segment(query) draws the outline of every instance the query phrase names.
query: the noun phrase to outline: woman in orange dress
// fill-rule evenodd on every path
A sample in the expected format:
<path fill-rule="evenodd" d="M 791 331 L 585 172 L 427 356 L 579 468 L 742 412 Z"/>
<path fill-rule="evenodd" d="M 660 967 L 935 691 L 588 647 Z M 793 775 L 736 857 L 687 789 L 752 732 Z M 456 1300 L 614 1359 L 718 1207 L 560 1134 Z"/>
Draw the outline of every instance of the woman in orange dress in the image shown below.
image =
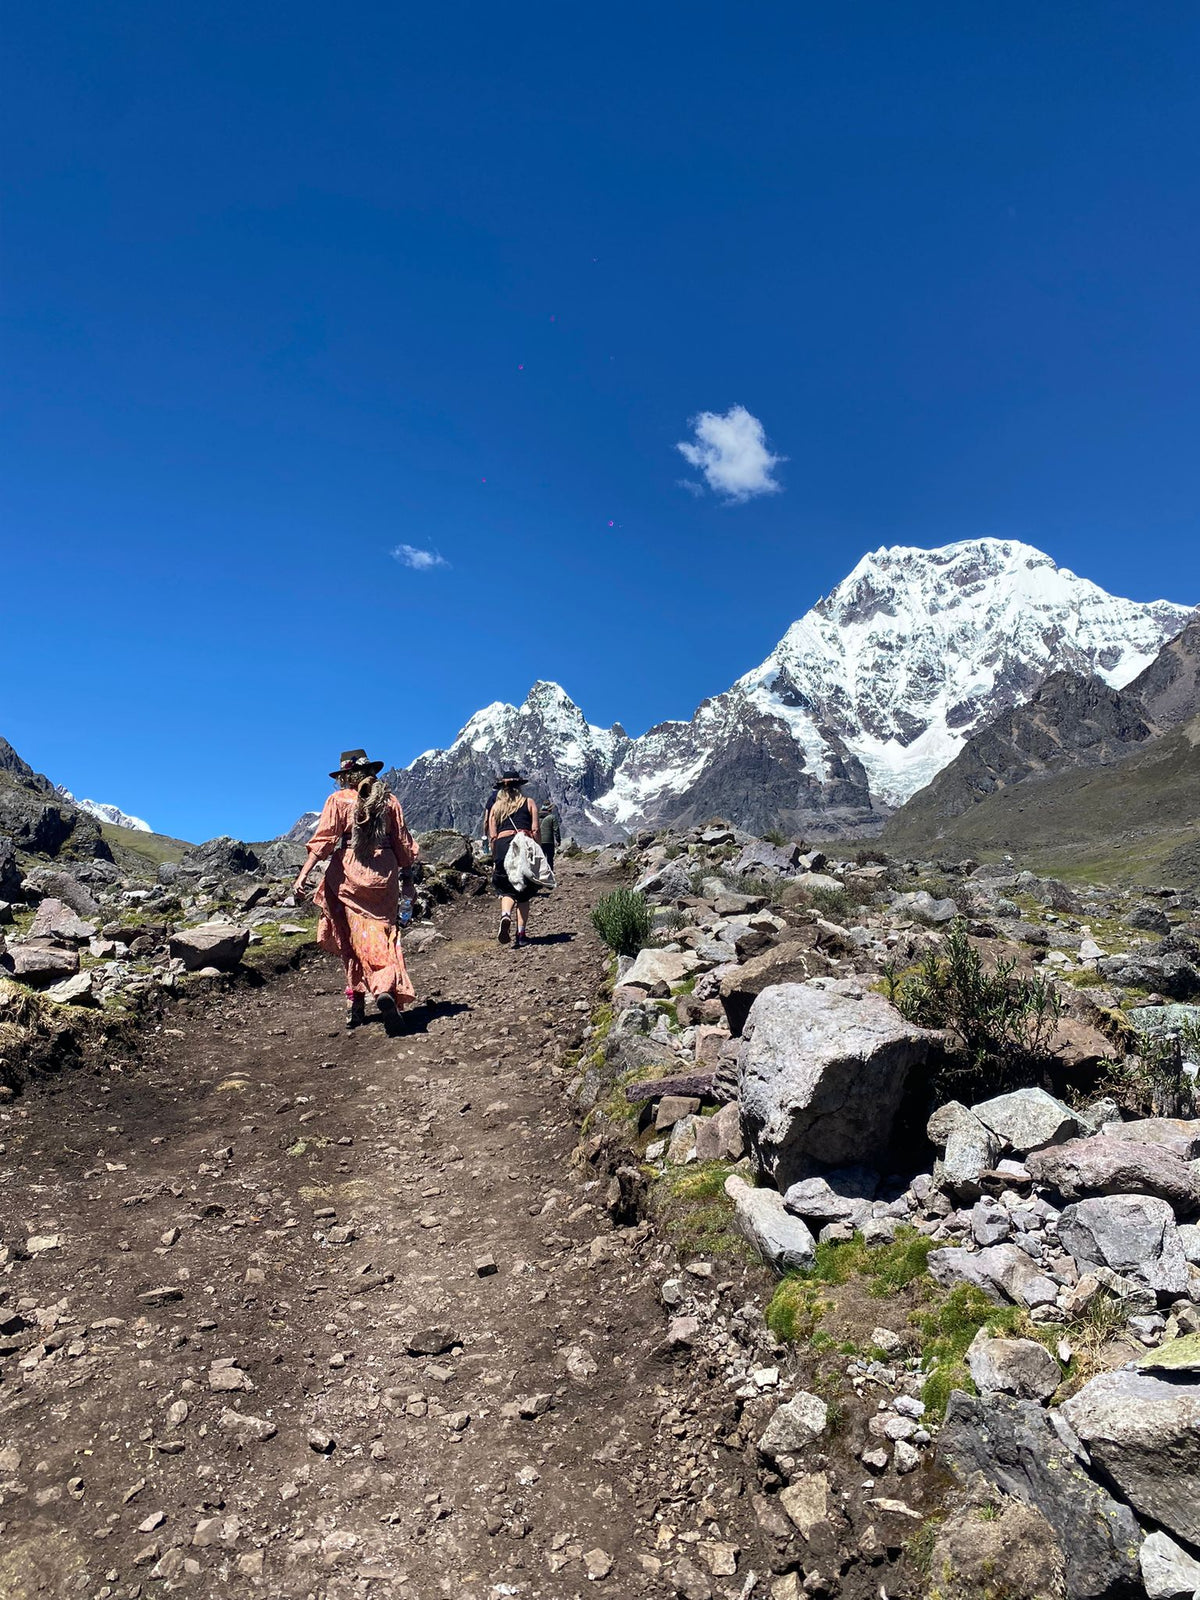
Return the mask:
<path fill-rule="evenodd" d="M 347 1027 L 356 1027 L 365 1020 L 365 995 L 374 995 L 380 1013 L 389 1018 L 415 998 L 401 951 L 398 923 L 400 890 L 411 899 L 414 892 L 412 870 L 419 853 L 397 800 L 377 777 L 384 763 L 368 761 L 364 750 L 344 751 L 338 771 L 330 774 L 340 785 L 328 798 L 307 849 L 306 861 L 292 888 L 299 898 L 306 893 L 306 880 L 318 861 L 329 858 L 329 866 L 313 897 L 320 912 L 317 940 L 319 947 L 340 957 L 346 970 Z"/>

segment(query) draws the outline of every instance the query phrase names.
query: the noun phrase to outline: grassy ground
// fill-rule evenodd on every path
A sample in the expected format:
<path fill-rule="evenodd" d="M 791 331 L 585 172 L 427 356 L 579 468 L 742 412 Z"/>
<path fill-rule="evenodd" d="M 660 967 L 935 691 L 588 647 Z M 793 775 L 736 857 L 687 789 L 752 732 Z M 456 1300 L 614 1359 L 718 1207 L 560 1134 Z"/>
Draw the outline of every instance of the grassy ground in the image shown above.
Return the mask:
<path fill-rule="evenodd" d="M 190 846 L 185 842 L 166 836 L 118 827 L 108 823 L 100 823 L 101 834 L 109 846 L 118 865 L 132 872 L 153 871 L 160 864 L 178 862 Z"/>

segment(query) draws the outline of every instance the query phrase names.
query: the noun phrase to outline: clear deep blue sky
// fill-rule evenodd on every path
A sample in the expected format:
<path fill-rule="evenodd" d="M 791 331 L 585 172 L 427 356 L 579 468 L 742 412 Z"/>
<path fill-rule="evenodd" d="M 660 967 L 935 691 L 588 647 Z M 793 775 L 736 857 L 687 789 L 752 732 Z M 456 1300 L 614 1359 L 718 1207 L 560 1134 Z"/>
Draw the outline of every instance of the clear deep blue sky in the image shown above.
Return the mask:
<path fill-rule="evenodd" d="M 53 778 L 185 837 L 272 835 L 320 798 L 343 745 L 401 763 L 450 737 L 481 703 L 520 698 L 537 676 L 560 680 L 593 721 L 642 728 L 728 686 L 869 548 L 991 535 L 1022 537 L 1119 594 L 1197 601 L 1200 14 L 1193 3 L 674 3 L 575 6 L 88 3 L 19 1 L 6 13 L 3 106 L 4 507 L 0 543 L 0 733 Z M 733 505 L 680 488 L 688 418 L 737 403 L 763 421 L 782 490 Z M 404 543 L 448 563 L 416 572 L 390 554 Z"/>

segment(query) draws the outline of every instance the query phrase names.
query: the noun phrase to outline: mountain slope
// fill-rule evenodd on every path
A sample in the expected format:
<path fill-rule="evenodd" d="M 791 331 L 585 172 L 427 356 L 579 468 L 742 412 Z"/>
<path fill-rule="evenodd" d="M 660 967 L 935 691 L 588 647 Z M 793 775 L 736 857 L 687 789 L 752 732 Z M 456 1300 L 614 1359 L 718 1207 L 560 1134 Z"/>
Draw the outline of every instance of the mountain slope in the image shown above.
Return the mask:
<path fill-rule="evenodd" d="M 1200 887 L 1200 715 L 1141 746 L 1111 765 L 1051 773 L 997 790 L 941 827 L 935 853 L 950 858 L 1005 851 L 1019 852 L 1022 861 L 1041 870 L 1098 875 L 1139 882 L 1177 882 L 1189 887 Z M 903 847 L 903 835 L 897 831 L 897 848 Z"/>
<path fill-rule="evenodd" d="M 973 735 L 955 758 L 891 818 L 883 834 L 891 849 L 919 852 L 941 844 L 950 823 L 995 792 L 1067 768 L 1107 765 L 1135 751 L 1155 733 L 1139 700 L 1129 691 L 1117 691 L 1098 679 L 1061 671 L 1048 677 L 1026 704 L 1009 709 Z"/>
<path fill-rule="evenodd" d="M 150 824 L 139 818 L 129 815 L 113 804 L 98 802 L 86 798 L 79 799 L 60 784 L 56 790 L 63 798 L 99 821 L 130 831 L 150 833 L 154 831 Z"/>
<path fill-rule="evenodd" d="M 1148 719 L 1161 731 L 1200 715 L 1200 613 L 1197 613 L 1177 636 L 1170 640 L 1151 664 L 1129 684 L 1128 692 L 1136 697 L 1145 709 Z"/>
<path fill-rule="evenodd" d="M 48 778 L 32 769 L 4 738 L 0 738 L 0 837 L 28 856 L 111 859 L 97 821 L 62 796 Z"/>

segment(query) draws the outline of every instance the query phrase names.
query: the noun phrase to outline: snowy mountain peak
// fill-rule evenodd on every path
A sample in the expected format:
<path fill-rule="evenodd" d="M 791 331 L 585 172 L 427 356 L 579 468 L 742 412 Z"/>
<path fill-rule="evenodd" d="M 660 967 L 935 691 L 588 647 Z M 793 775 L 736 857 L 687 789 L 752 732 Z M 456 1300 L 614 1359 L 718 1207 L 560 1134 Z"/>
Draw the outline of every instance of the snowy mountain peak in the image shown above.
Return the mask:
<path fill-rule="evenodd" d="M 96 802 L 90 799 L 78 799 L 68 790 L 61 786 L 56 786 L 59 794 L 66 800 L 97 819 L 118 827 L 149 833 L 154 831 L 149 823 L 141 819 L 123 812 L 119 807 L 106 803 Z"/>
<path fill-rule="evenodd" d="M 1142 603 L 1114 597 L 1023 541 L 983 537 L 936 548 L 884 547 L 863 556 L 846 578 L 791 626 L 768 658 L 726 691 L 704 701 L 688 721 L 665 721 L 632 741 L 620 726 L 596 728 L 556 682 L 536 682 L 520 707 L 498 701 L 473 716 L 449 750 L 429 752 L 391 779 L 417 826 L 475 826 L 500 762 L 518 762 L 539 795 L 553 794 L 568 826 L 581 840 L 614 837 L 625 829 L 722 815 L 749 828 L 785 827 L 815 837 L 876 831 L 889 811 L 933 779 L 978 727 L 1031 696 L 1053 671 L 1100 676 L 1116 689 L 1128 685 L 1186 623 L 1191 608 L 1164 601 Z"/>
<path fill-rule="evenodd" d="M 944 767 L 975 727 L 1030 695 L 1046 675 L 1059 669 L 1098 674 L 1117 689 L 1132 681 L 1182 625 L 1191 608 L 1162 601 L 1140 603 L 1113 597 L 1028 544 L 1013 540 L 977 539 L 930 550 L 907 547 L 882 548 L 864 557 L 842 583 L 790 628 L 770 657 L 738 683 L 760 709 L 782 715 L 803 745 L 814 744 L 814 726 L 837 734 L 865 766 L 873 794 L 892 805 L 900 804 Z"/>

